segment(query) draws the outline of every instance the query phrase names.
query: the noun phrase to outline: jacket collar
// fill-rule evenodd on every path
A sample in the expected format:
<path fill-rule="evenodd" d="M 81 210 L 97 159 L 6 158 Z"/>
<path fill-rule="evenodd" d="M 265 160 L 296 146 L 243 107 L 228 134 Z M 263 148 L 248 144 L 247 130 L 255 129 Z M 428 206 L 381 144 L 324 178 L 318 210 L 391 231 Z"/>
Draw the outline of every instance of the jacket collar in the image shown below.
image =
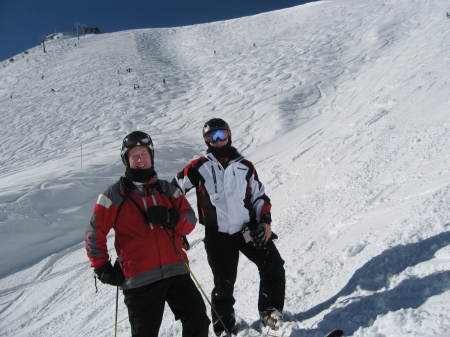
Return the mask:
<path fill-rule="evenodd" d="M 122 176 L 119 181 L 120 193 L 121 195 L 125 195 L 133 191 L 137 188 L 134 182 L 127 178 L 123 176 Z M 143 184 L 144 188 L 150 188 L 154 187 L 158 180 L 157 174 L 156 174 L 146 182 Z"/>
<path fill-rule="evenodd" d="M 229 159 L 226 165 L 228 165 L 234 162 L 237 162 L 242 160 L 243 158 L 243 156 L 241 155 L 236 151 L 237 156 L 233 156 L 230 158 Z M 208 160 L 213 161 L 222 165 L 219 159 L 215 157 L 212 153 L 207 153 L 205 156 Z"/>

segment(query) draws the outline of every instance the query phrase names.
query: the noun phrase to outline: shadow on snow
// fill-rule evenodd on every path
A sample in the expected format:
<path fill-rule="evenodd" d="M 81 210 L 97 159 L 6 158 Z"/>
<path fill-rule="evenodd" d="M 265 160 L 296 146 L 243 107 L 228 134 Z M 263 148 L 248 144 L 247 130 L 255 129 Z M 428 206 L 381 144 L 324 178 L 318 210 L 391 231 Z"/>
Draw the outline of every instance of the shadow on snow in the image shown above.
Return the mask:
<path fill-rule="evenodd" d="M 450 244 L 450 230 L 416 243 L 400 245 L 385 251 L 372 259 L 356 271 L 345 287 L 333 297 L 305 312 L 291 315 L 292 320 L 301 321 L 314 317 L 323 311 L 329 308 L 341 297 L 348 296 L 358 289 L 375 292 L 381 291 L 367 296 L 354 297 L 348 299 L 349 304 L 343 307 L 335 309 L 324 316 L 317 329 L 312 330 L 298 329 L 292 332 L 291 337 L 322 336 L 324 332 L 339 328 L 344 330 L 346 335 L 351 335 L 361 327 L 368 327 L 376 320 L 377 316 L 393 311 L 411 308 L 418 308 L 429 298 L 442 293 L 450 289 L 450 271 L 437 272 L 422 278 L 412 277 L 402 282 L 391 290 L 379 291 L 388 286 L 391 278 L 408 268 L 432 259 L 437 251 Z"/>

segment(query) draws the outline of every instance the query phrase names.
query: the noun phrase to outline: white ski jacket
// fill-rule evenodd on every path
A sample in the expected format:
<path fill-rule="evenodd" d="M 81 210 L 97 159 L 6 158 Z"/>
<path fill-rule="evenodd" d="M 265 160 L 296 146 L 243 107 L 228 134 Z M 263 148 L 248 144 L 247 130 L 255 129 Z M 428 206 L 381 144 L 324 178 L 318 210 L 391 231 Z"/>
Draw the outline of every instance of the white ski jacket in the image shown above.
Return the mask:
<path fill-rule="evenodd" d="M 223 233 L 233 234 L 242 230 L 243 225 L 251 221 L 262 221 L 270 224 L 270 211 L 271 207 L 270 200 L 265 193 L 263 184 L 258 179 L 256 171 L 252 163 L 244 158 L 236 150 L 236 156 L 229 161 L 225 166 L 218 161 L 214 155 L 210 153 L 191 162 L 176 176 L 176 181 L 184 193 L 195 187 L 197 195 L 197 203 L 200 223 L 209 228 L 214 228 Z"/>

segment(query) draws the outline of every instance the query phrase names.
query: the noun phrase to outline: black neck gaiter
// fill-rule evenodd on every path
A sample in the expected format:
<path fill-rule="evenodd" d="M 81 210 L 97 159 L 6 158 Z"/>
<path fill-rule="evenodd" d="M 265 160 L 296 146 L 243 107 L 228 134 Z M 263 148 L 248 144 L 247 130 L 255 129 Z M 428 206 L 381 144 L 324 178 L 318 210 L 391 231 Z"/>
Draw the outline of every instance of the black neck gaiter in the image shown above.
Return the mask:
<path fill-rule="evenodd" d="M 214 147 L 209 144 L 206 145 L 208 145 L 208 149 L 207 151 L 208 153 L 212 153 L 216 158 L 227 158 L 231 160 L 236 158 L 239 156 L 239 152 L 229 143 L 224 146 L 219 148 Z"/>
<path fill-rule="evenodd" d="M 156 175 L 156 173 L 153 166 L 151 168 L 145 169 L 133 169 L 127 166 L 125 173 L 125 177 L 131 180 L 131 181 L 144 183 L 146 182 Z"/>

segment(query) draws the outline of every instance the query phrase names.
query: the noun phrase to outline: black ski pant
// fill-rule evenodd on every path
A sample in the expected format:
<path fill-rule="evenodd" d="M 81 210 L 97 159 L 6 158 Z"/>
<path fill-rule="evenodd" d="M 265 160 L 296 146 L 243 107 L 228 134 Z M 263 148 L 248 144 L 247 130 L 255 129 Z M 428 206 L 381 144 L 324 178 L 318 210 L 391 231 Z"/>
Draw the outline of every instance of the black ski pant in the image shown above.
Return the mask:
<path fill-rule="evenodd" d="M 284 262 L 272 240 L 267 243 L 264 248 L 257 249 L 251 242 L 246 244 L 241 232 L 231 235 L 222 233 L 206 228 L 205 241 L 205 246 L 210 267 L 211 267 L 214 279 L 214 288 L 212 292 L 212 305 L 222 320 L 228 330 L 232 329 L 235 323 L 234 311 L 233 307 L 235 300 L 233 296 L 234 286 L 236 280 L 239 255 L 240 251 L 250 260 L 255 263 L 259 271 L 260 279 L 258 303 L 258 309 L 260 312 L 272 308 L 282 311 L 284 306 L 285 292 L 285 277 Z M 215 333 L 225 330 L 213 311 L 211 312 Z"/>
<path fill-rule="evenodd" d="M 189 275 L 180 275 L 158 281 L 154 283 L 133 289 L 124 290 L 125 303 L 128 309 L 129 319 L 131 327 L 132 337 L 157 337 L 163 317 L 165 303 L 166 301 L 174 314 L 176 320 L 181 319 L 183 330 L 182 337 L 207 337 L 210 321 L 206 313 L 206 308 L 201 295 Z"/>

